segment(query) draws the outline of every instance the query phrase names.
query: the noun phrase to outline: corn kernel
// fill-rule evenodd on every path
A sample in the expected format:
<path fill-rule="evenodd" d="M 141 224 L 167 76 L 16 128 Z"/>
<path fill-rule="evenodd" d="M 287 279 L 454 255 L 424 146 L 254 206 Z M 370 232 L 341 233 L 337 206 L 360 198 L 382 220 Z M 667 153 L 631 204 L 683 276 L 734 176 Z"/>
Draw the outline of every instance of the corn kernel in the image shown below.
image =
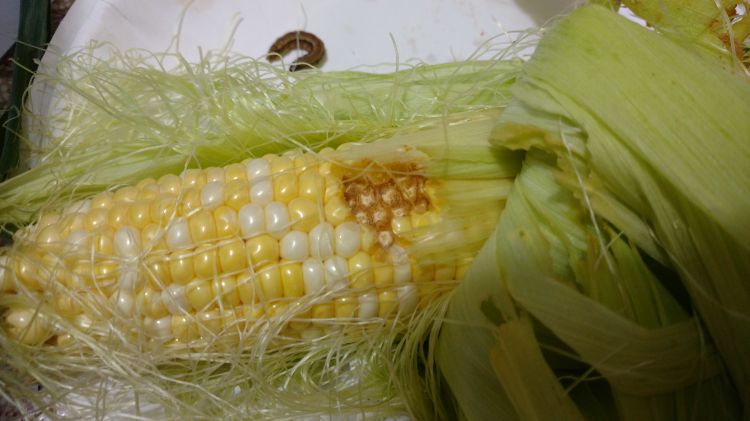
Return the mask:
<path fill-rule="evenodd" d="M 220 273 L 218 264 L 216 247 L 210 245 L 206 245 L 196 248 L 194 258 L 193 256 L 194 271 L 196 278 L 206 279 L 215 277 Z"/>
<path fill-rule="evenodd" d="M 124 203 L 130 203 L 135 201 L 138 193 L 138 189 L 133 186 L 126 186 L 117 190 L 114 194 L 114 201 Z"/>
<path fill-rule="evenodd" d="M 183 188 L 200 188 L 206 184 L 206 177 L 205 173 L 201 170 L 197 169 L 189 169 L 184 171 L 181 175 L 182 183 Z"/>
<path fill-rule="evenodd" d="M 358 301 L 357 297 L 350 297 L 340 297 L 335 299 L 335 314 L 336 318 L 353 318 L 356 316 L 358 308 Z"/>
<path fill-rule="evenodd" d="M 178 209 L 179 202 L 177 196 L 165 195 L 151 202 L 150 215 L 151 219 L 153 222 L 166 225 L 167 222 L 171 220 L 176 213 Z"/>
<path fill-rule="evenodd" d="M 229 183 L 233 181 L 242 181 L 247 182 L 246 166 L 238 163 L 228 165 L 224 168 L 225 182 Z"/>
<path fill-rule="evenodd" d="M 151 253 L 159 251 L 166 251 L 168 248 L 166 242 L 166 232 L 159 226 L 155 224 L 149 224 L 143 228 L 141 233 L 143 246 L 143 249 Z"/>
<path fill-rule="evenodd" d="M 150 209 L 151 205 L 151 201 L 146 201 L 140 200 L 135 202 L 129 207 L 128 212 L 128 224 L 137 228 L 141 229 L 147 225 L 151 222 L 151 213 Z"/>
<path fill-rule="evenodd" d="M 217 233 L 217 238 L 222 239 L 236 236 L 239 232 L 239 228 L 237 216 L 237 212 L 229 206 L 221 206 L 214 210 L 213 212 Z"/>
<path fill-rule="evenodd" d="M 161 177 L 158 181 L 159 188 L 159 192 L 164 195 L 172 195 L 177 196 L 180 192 L 182 188 L 182 181 L 178 175 L 168 174 Z"/>
<path fill-rule="evenodd" d="M 89 231 L 95 231 L 103 227 L 107 224 L 109 211 L 105 208 L 95 208 L 87 213 L 86 218 L 84 224 L 84 228 Z"/>
<path fill-rule="evenodd" d="M 195 244 L 199 244 L 209 242 L 215 240 L 217 237 L 216 225 L 212 213 L 208 211 L 202 210 L 192 215 L 189 219 L 190 233 L 192 239 Z"/>
<path fill-rule="evenodd" d="M 281 265 L 280 269 L 283 292 L 284 297 L 302 297 L 305 293 L 305 286 L 303 278 L 302 265 L 301 263 L 286 263 Z"/>
<path fill-rule="evenodd" d="M 114 193 L 105 191 L 96 195 L 92 198 L 91 205 L 92 209 L 97 209 L 99 208 L 104 209 L 108 209 L 112 207 L 114 203 Z M 42 226 L 41 221 L 40 222 L 40 226 Z"/>
<path fill-rule="evenodd" d="M 334 305 L 333 303 L 322 303 L 313 305 L 311 309 L 311 318 L 320 320 L 323 319 L 332 319 L 336 316 Z"/>
<path fill-rule="evenodd" d="M 224 199 L 225 204 L 237 211 L 245 205 L 250 202 L 250 185 L 245 181 L 239 180 L 235 180 L 226 184 L 224 191 L 225 196 Z"/>
<path fill-rule="evenodd" d="M 399 302 L 398 295 L 396 291 L 391 289 L 381 291 L 378 295 L 378 317 L 387 317 L 395 314 L 398 309 Z"/>
<path fill-rule="evenodd" d="M 325 181 L 315 168 L 311 168 L 304 171 L 299 175 L 298 182 L 298 191 L 300 197 L 311 201 L 316 204 L 321 200 L 325 191 Z"/>
<path fill-rule="evenodd" d="M 177 251 L 170 256 L 169 261 L 169 266 L 171 278 L 174 283 L 184 285 L 186 284 L 195 278 L 193 259 L 191 252 L 187 251 Z"/>
<path fill-rule="evenodd" d="M 214 297 L 214 293 L 210 281 L 196 279 L 188 284 L 186 287 L 186 292 L 187 300 L 193 310 L 202 311 L 209 309 L 209 305 L 212 304 Z"/>
<path fill-rule="evenodd" d="M 250 305 L 259 302 L 260 296 L 259 297 L 260 292 L 258 290 L 259 286 L 256 282 L 256 275 L 247 273 L 237 277 L 237 288 L 240 299 L 243 304 Z"/>
<path fill-rule="evenodd" d="M 241 304 L 241 300 L 237 288 L 237 277 L 231 276 L 227 276 L 213 281 L 213 290 L 220 304 L 225 308 L 232 308 Z"/>
<path fill-rule="evenodd" d="M 281 280 L 280 272 L 277 266 L 273 265 L 258 271 L 257 278 L 261 288 L 263 300 L 265 302 L 283 297 L 283 286 Z"/>
<path fill-rule="evenodd" d="M 225 176 L 224 169 L 219 167 L 209 167 L 204 170 L 206 180 L 206 184 L 214 182 L 222 182 L 225 180 Z"/>
<path fill-rule="evenodd" d="M 257 268 L 270 264 L 278 263 L 280 254 L 279 246 L 279 242 L 269 235 L 265 234 L 250 239 L 246 241 L 246 249 L 253 266 Z"/>
<path fill-rule="evenodd" d="M 223 273 L 232 273 L 246 269 L 248 265 L 247 255 L 244 242 L 239 239 L 235 239 L 220 246 L 218 253 L 220 267 Z"/>
<path fill-rule="evenodd" d="M 290 201 L 288 206 L 292 223 L 293 221 L 292 229 L 305 232 L 309 232 L 316 225 L 321 222 L 317 204 L 308 198 L 298 197 Z"/>
<path fill-rule="evenodd" d="M 189 343 L 198 338 L 197 326 L 192 316 L 182 315 L 173 315 L 171 321 L 171 333 L 176 343 Z"/>
<path fill-rule="evenodd" d="M 354 289 L 363 289 L 371 287 L 374 282 L 374 277 L 371 258 L 369 254 L 360 251 L 349 259 L 348 263 L 349 273 L 351 281 L 351 287 Z"/>
<path fill-rule="evenodd" d="M 338 195 L 330 198 L 326 201 L 324 208 L 326 221 L 336 226 L 353 218 L 349 208 L 342 196 Z"/>
<path fill-rule="evenodd" d="M 184 190 L 181 198 L 180 211 L 182 215 L 189 215 L 193 212 L 201 208 L 202 204 L 201 205 L 200 190 L 197 188 L 189 188 Z"/>
<path fill-rule="evenodd" d="M 128 206 L 123 204 L 119 204 L 111 208 L 108 213 L 108 225 L 113 229 L 117 229 L 126 224 L 128 220 Z"/>

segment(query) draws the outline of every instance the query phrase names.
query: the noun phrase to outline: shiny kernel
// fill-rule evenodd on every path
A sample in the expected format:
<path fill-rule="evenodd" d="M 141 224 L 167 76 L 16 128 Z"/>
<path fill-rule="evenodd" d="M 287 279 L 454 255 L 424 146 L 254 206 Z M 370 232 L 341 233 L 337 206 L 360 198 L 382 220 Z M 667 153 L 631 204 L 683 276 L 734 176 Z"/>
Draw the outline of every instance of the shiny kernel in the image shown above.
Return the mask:
<path fill-rule="evenodd" d="M 325 186 L 323 197 L 327 200 L 333 197 L 340 196 L 344 196 L 344 184 L 341 179 L 332 174 L 328 174 L 323 177 L 323 183 Z M 321 171 L 323 167 L 321 164 Z"/>
<path fill-rule="evenodd" d="M 143 247 L 147 252 L 165 251 L 167 250 L 166 237 L 166 231 L 158 225 L 152 223 L 147 225 L 143 228 L 141 233 Z"/>
<path fill-rule="evenodd" d="M 292 223 L 293 221 L 292 229 L 305 232 L 309 232 L 314 227 L 321 222 L 317 203 L 307 198 L 297 197 L 289 202 L 288 208 Z"/>
<path fill-rule="evenodd" d="M 212 213 L 208 211 L 202 210 L 192 215 L 189 219 L 190 234 L 192 239 L 195 244 L 199 244 L 214 241 L 217 237 L 216 225 Z"/>
<path fill-rule="evenodd" d="M 96 195 L 92 198 L 91 205 L 91 209 L 100 209 L 98 208 L 108 209 L 112 207 L 114 203 L 114 194 L 111 192 L 103 192 Z"/>
<path fill-rule="evenodd" d="M 149 284 L 159 286 L 160 288 L 164 286 L 172 283 L 172 277 L 170 271 L 169 263 L 166 259 L 166 256 L 150 255 L 144 263 L 145 267 L 143 276 L 144 275 Z"/>
<path fill-rule="evenodd" d="M 41 275 L 37 267 L 38 263 L 29 258 L 21 255 L 16 261 L 16 277 L 27 287 L 33 289 L 41 289 L 42 283 Z"/>
<path fill-rule="evenodd" d="M 399 303 L 399 299 L 397 291 L 390 289 L 382 291 L 378 294 L 378 317 L 387 317 L 395 314 L 398 310 Z"/>
<path fill-rule="evenodd" d="M 37 245 L 45 250 L 54 252 L 60 250 L 62 247 L 62 240 L 60 230 L 57 224 L 51 224 L 41 229 L 37 235 Z"/>
<path fill-rule="evenodd" d="M 194 244 L 190 234 L 190 229 L 188 221 L 184 218 L 178 217 L 172 220 L 167 228 L 166 243 L 169 249 L 173 251 L 185 249 L 193 246 Z"/>
<path fill-rule="evenodd" d="M 239 180 L 235 180 L 227 183 L 224 189 L 224 201 L 226 205 L 232 208 L 236 211 L 239 211 L 242 207 L 250 202 L 250 185 L 245 181 Z"/>
<path fill-rule="evenodd" d="M 303 277 L 302 264 L 300 263 L 287 263 L 281 265 L 280 271 L 284 297 L 302 297 L 305 293 L 305 286 Z"/>
<path fill-rule="evenodd" d="M 371 253 L 379 246 L 378 235 L 376 231 L 372 227 L 360 225 L 361 229 L 361 242 L 360 246 L 362 250 L 366 252 Z"/>
<path fill-rule="evenodd" d="M 93 235 L 92 241 L 92 245 L 94 252 L 97 256 L 106 255 L 112 255 L 114 252 L 114 245 L 113 241 L 114 233 L 108 229 L 105 229 Z"/>
<path fill-rule="evenodd" d="M 133 186 L 126 186 L 117 190 L 114 194 L 114 198 L 115 202 L 128 203 L 134 202 L 138 194 L 138 189 Z"/>
<path fill-rule="evenodd" d="M 109 211 L 105 208 L 94 208 L 88 212 L 85 218 L 84 224 L 84 228 L 89 231 L 95 231 L 101 228 L 107 224 Z"/>
<path fill-rule="evenodd" d="M 272 319 L 274 318 L 278 318 L 281 316 L 286 316 L 285 314 L 288 309 L 288 303 L 284 302 L 274 301 L 275 302 L 266 303 L 265 308 L 265 312 L 266 316 Z"/>
<path fill-rule="evenodd" d="M 380 288 L 388 286 L 393 284 L 393 268 L 392 264 L 379 262 L 374 265 L 373 270 L 373 282 L 375 287 Z"/>
<path fill-rule="evenodd" d="M 242 303 L 247 305 L 256 303 L 260 301 L 260 291 L 258 291 L 259 286 L 256 282 L 256 276 L 248 273 L 238 276 L 237 281 L 237 289 Z"/>
<path fill-rule="evenodd" d="M 265 234 L 257 236 L 246 241 L 246 249 L 251 262 L 256 268 L 270 264 L 278 263 L 280 254 L 279 246 L 279 242 L 269 235 Z"/>
<path fill-rule="evenodd" d="M 198 169 L 189 169 L 184 171 L 181 175 L 182 183 L 183 188 L 200 188 L 206 184 L 206 175 L 202 170 Z"/>
<path fill-rule="evenodd" d="M 177 196 L 180 193 L 182 185 L 182 181 L 180 177 L 173 174 L 168 174 L 161 177 L 158 181 L 159 191 L 161 194 L 165 194 Z"/>
<path fill-rule="evenodd" d="M 209 167 L 204 170 L 206 178 L 206 183 L 219 182 L 223 182 L 225 179 L 225 173 L 223 168 L 217 167 Z"/>
<path fill-rule="evenodd" d="M 155 318 L 160 318 L 165 316 L 170 313 L 163 303 L 161 293 L 160 291 L 147 286 L 140 291 L 138 293 L 136 297 L 136 307 L 137 311 L 148 317 Z"/>
<path fill-rule="evenodd" d="M 297 175 L 292 171 L 275 176 L 273 181 L 274 191 L 274 200 L 283 203 L 288 203 L 293 199 L 298 197 L 298 184 Z"/>
<path fill-rule="evenodd" d="M 124 225 L 128 223 L 128 206 L 124 204 L 118 204 L 111 208 L 108 213 L 108 223 L 111 228 L 117 229 Z"/>
<path fill-rule="evenodd" d="M 215 310 L 202 311 L 195 314 L 196 323 L 198 331 L 198 335 L 202 338 L 211 341 L 215 340 L 222 332 L 223 327 L 221 314 L 219 310 L 213 309 Z"/>
<path fill-rule="evenodd" d="M 257 280 L 261 287 L 262 297 L 262 301 L 266 302 L 275 299 L 283 297 L 283 286 L 281 280 L 280 272 L 277 266 L 274 265 L 261 270 L 257 275 Z"/>
<path fill-rule="evenodd" d="M 11 337 L 25 344 L 40 344 L 49 338 L 52 335 L 50 323 L 40 314 L 33 308 L 14 307 L 10 309 L 5 313 L 4 317 L 7 330 Z"/>
<path fill-rule="evenodd" d="M 357 315 L 357 311 L 359 306 L 358 299 L 355 297 L 348 296 L 350 297 L 342 297 L 335 299 L 335 314 L 336 318 L 353 318 Z"/>
<path fill-rule="evenodd" d="M 311 168 L 304 171 L 299 175 L 298 182 L 298 191 L 300 197 L 311 201 L 316 204 L 323 199 L 325 191 L 325 180 L 318 172 L 316 168 Z"/>
<path fill-rule="evenodd" d="M 129 207 L 128 212 L 128 225 L 141 229 L 147 225 L 151 222 L 151 215 L 150 209 L 151 205 L 151 201 L 144 201 L 140 200 L 135 202 Z"/>
<path fill-rule="evenodd" d="M 321 304 L 317 304 L 312 306 L 311 311 L 311 318 L 320 320 L 321 319 L 333 319 L 335 316 L 335 309 L 333 303 L 323 303 Z"/>
<path fill-rule="evenodd" d="M 295 170 L 298 174 L 306 170 L 314 168 L 318 165 L 318 160 L 315 154 L 309 153 L 302 153 L 297 155 L 293 157 Z"/>
<path fill-rule="evenodd" d="M 360 251 L 348 260 L 349 275 L 351 280 L 351 287 L 354 289 L 365 289 L 371 287 L 374 283 L 374 274 L 372 268 L 372 261 L 370 255 L 364 252 Z"/>
<path fill-rule="evenodd" d="M 214 292 L 210 281 L 204 280 L 195 280 L 186 285 L 186 292 L 187 300 L 193 310 L 199 311 L 208 310 L 214 299 Z"/>
<path fill-rule="evenodd" d="M 237 213 L 233 208 L 226 206 L 221 206 L 214 210 L 213 212 L 217 233 L 217 237 L 218 239 L 234 237 L 239 233 L 239 229 Z"/>
<path fill-rule="evenodd" d="M 204 279 L 213 278 L 220 274 L 220 269 L 218 264 L 216 247 L 207 245 L 199 247 L 195 250 L 195 254 L 193 258 L 194 266 L 194 272 L 196 277 Z"/>
<path fill-rule="evenodd" d="M 341 195 L 337 195 L 327 199 L 324 208 L 326 221 L 334 225 L 338 225 L 353 218 L 353 217 L 348 206 Z"/>
<path fill-rule="evenodd" d="M 224 181 L 228 183 L 234 181 L 247 181 L 246 166 L 238 163 L 228 165 L 224 169 L 224 173 L 225 177 Z"/>
<path fill-rule="evenodd" d="M 272 175 L 275 176 L 285 173 L 294 173 L 294 160 L 286 156 L 269 156 L 270 170 Z"/>
<path fill-rule="evenodd" d="M 165 195 L 151 202 L 150 215 L 152 221 L 164 225 L 175 216 L 178 209 L 179 203 L 177 196 Z"/>
<path fill-rule="evenodd" d="M 185 285 L 195 278 L 195 275 L 192 255 L 190 251 L 177 251 L 170 256 L 169 263 L 170 274 L 173 282 L 178 284 Z"/>
<path fill-rule="evenodd" d="M 211 181 L 201 188 L 201 204 L 204 209 L 214 209 L 223 204 L 224 198 L 224 187 L 225 183 L 222 181 Z"/>
<path fill-rule="evenodd" d="M 175 342 L 182 343 L 188 343 L 198 338 L 197 326 L 192 316 L 182 315 L 173 315 L 171 321 L 171 332 Z"/>
<path fill-rule="evenodd" d="M 412 231 L 411 219 L 407 216 L 402 216 L 398 217 L 394 217 L 391 221 L 391 229 L 396 236 L 402 236 L 406 235 Z"/>
<path fill-rule="evenodd" d="M 199 209 L 202 207 L 199 188 L 189 188 L 184 190 L 181 199 L 181 208 L 180 210 L 181 214 L 186 216 Z"/>
<path fill-rule="evenodd" d="M 232 308 L 241 304 L 241 300 L 237 288 L 237 278 L 232 276 L 228 276 L 213 281 L 213 290 L 216 297 L 223 307 L 224 308 Z"/>
<path fill-rule="evenodd" d="M 244 242 L 239 239 L 235 239 L 220 246 L 218 250 L 220 267 L 223 273 L 232 273 L 246 269 L 248 265 L 247 255 Z"/>

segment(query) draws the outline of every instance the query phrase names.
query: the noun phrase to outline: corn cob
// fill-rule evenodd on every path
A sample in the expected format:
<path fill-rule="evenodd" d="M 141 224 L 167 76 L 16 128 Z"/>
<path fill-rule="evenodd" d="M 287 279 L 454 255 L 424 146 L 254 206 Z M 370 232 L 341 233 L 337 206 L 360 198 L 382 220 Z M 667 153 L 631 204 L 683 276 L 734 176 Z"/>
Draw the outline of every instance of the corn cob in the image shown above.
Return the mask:
<path fill-rule="evenodd" d="M 107 325 L 118 324 L 118 329 L 150 343 L 204 346 L 221 338 L 236 337 L 253 330 L 260 321 L 282 320 L 280 335 L 292 338 L 316 338 L 347 323 L 377 322 L 410 315 L 423 303 L 464 277 L 474 251 L 465 252 L 465 244 L 479 244 L 488 231 L 473 229 L 468 222 L 451 223 L 443 210 L 451 207 L 439 193 L 446 182 L 429 176 L 428 160 L 416 150 L 403 145 L 381 147 L 375 159 L 367 158 L 371 145 L 347 146 L 337 151 L 325 150 L 318 154 L 299 151 L 250 159 L 221 168 L 189 169 L 178 175 L 166 175 L 102 193 L 59 212 L 45 212 L 36 223 L 16 232 L 14 251 L 0 258 L 5 330 L 15 339 L 28 344 L 66 345 L 72 336 L 45 314 L 59 315 L 81 330 L 107 335 Z M 431 243 L 446 251 L 438 258 L 424 258 L 409 251 L 413 245 Z M 501 201 L 491 202 L 492 215 L 498 215 Z"/>

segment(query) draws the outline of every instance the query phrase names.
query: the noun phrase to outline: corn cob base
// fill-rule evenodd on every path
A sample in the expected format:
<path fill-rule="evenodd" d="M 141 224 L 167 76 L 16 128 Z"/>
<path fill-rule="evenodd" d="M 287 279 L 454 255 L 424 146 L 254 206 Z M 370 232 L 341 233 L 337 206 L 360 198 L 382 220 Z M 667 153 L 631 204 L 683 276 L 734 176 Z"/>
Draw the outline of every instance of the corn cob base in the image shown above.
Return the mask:
<path fill-rule="evenodd" d="M 26 344 L 64 346 L 75 342 L 71 329 L 93 336 L 108 337 L 115 329 L 120 337 L 147 345 L 212 350 L 216 346 L 234 346 L 269 326 L 283 339 L 314 339 L 346 326 L 376 324 L 408 317 L 433 296 L 451 289 L 463 276 L 471 261 L 471 253 L 420 261 L 408 251 L 413 244 L 434 241 L 464 243 L 469 226 L 457 226 L 447 235 L 436 235 L 432 229 L 444 223 L 439 181 L 426 176 L 426 158 L 403 144 L 389 152 L 389 158 L 363 159 L 355 144 L 338 150 L 325 150 L 317 155 L 300 151 L 251 159 L 221 168 L 192 169 L 99 194 L 62 211 L 44 213 L 36 223 L 15 233 L 13 250 L 0 258 L 4 330 L 12 337 Z"/>

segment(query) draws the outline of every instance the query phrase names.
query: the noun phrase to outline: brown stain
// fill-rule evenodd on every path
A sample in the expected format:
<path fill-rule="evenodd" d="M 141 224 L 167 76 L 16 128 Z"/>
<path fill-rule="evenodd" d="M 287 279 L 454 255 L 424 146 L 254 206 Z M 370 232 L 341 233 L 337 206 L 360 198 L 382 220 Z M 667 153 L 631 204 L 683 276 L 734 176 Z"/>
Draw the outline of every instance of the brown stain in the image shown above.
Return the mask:
<path fill-rule="evenodd" d="M 269 62 L 275 61 L 292 51 L 299 49 L 308 53 L 296 59 L 290 66 L 289 71 L 292 72 L 305 69 L 318 64 L 322 61 L 326 52 L 324 42 L 314 34 L 304 31 L 293 31 L 285 34 L 276 40 L 269 49 L 267 58 Z"/>

